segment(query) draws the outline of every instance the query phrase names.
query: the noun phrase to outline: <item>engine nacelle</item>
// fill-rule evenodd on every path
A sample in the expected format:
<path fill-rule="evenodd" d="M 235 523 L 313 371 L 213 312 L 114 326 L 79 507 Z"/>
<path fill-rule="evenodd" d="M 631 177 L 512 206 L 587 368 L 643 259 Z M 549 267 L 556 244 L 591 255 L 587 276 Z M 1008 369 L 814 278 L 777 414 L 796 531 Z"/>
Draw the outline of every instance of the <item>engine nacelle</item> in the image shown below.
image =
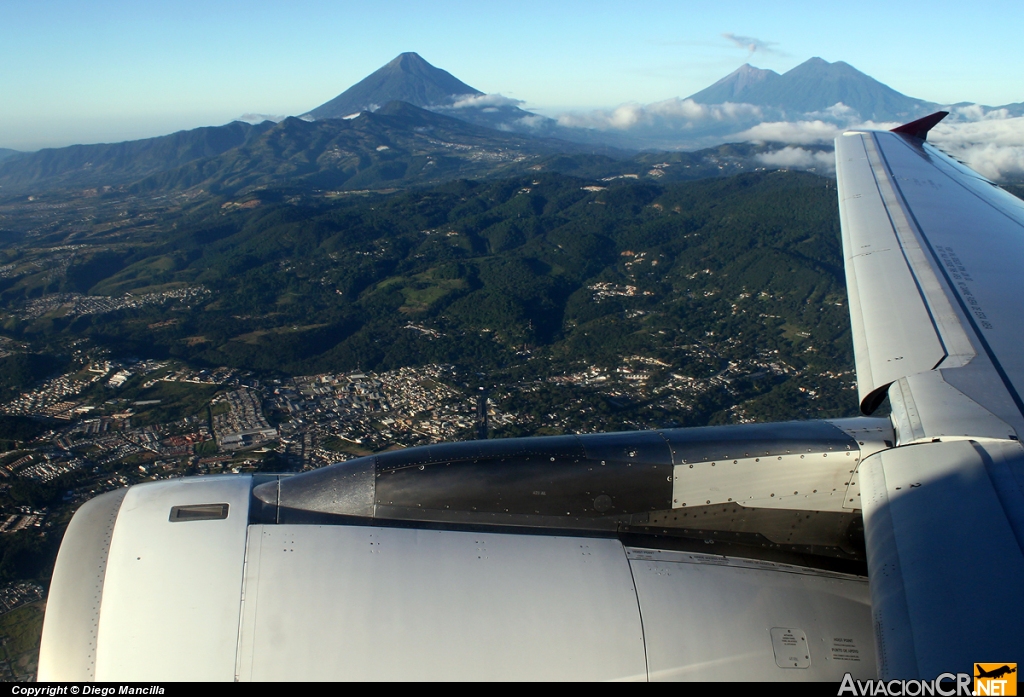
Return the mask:
<path fill-rule="evenodd" d="M 360 459 L 299 475 L 215 476 L 147 483 L 102 495 L 83 505 L 68 527 L 52 580 L 40 658 L 40 680 L 640 679 L 840 680 L 846 671 L 862 678 L 875 676 L 875 659 L 869 597 L 858 533 L 859 507 L 844 506 L 859 460 L 892 437 L 884 419 L 851 420 L 472 442 L 414 448 Z M 761 506 L 760 482 L 773 480 L 782 504 Z"/>

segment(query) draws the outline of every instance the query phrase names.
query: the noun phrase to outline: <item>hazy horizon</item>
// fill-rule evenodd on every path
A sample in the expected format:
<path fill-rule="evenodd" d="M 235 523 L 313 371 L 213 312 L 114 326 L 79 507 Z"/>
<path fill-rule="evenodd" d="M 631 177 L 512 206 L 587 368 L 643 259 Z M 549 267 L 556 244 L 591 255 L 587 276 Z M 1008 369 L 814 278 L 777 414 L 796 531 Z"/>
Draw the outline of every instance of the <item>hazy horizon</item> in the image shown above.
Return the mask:
<path fill-rule="evenodd" d="M 6 68 L 0 76 L 0 147 L 25 150 L 93 142 L 113 142 L 226 123 L 246 113 L 299 115 L 329 100 L 403 51 L 414 51 L 477 89 L 524 101 L 523 106 L 548 115 L 569 110 L 612 109 L 624 103 L 649 104 L 696 93 L 747 62 L 782 73 L 813 56 L 847 63 L 908 96 L 940 103 L 970 102 L 995 106 L 1024 100 L 1020 63 L 1006 53 L 1017 48 L 1014 25 L 1004 20 L 1017 11 L 1007 3 L 989 4 L 966 13 L 951 2 L 932 3 L 927 10 L 877 2 L 859 5 L 855 15 L 813 2 L 768 8 L 752 1 L 694 12 L 662 0 L 646 4 L 643 11 L 624 12 L 613 2 L 521 3 L 514 8 L 483 7 L 469 2 L 442 2 L 424 6 L 402 0 L 372 5 L 304 1 L 287 7 L 267 2 L 221 2 L 213 6 L 185 0 L 152 7 L 116 0 L 85 8 L 67 0 L 13 0 L 0 7 L 0 57 Z"/>

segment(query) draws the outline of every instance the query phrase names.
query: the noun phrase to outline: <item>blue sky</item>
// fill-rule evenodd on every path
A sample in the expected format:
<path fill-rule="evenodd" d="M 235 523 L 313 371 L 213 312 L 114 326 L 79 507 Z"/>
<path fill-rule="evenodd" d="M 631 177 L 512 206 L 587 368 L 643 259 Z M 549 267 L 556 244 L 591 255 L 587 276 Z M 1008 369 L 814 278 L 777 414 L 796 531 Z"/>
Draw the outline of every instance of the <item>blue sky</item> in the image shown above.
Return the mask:
<path fill-rule="evenodd" d="M 938 102 L 967 101 L 995 105 L 1024 100 L 1024 63 L 1019 33 L 1024 21 L 1020 2 L 862 2 L 846 4 L 815 2 L 619 2 L 550 0 L 509 3 L 386 0 L 351 2 L 296 0 L 291 2 L 135 1 L 3 0 L 0 4 L 0 146 L 24 150 L 82 142 L 117 141 L 224 123 L 244 113 L 299 114 L 326 101 L 403 51 L 414 51 L 476 88 L 525 100 L 525 106 L 552 115 L 560 110 L 611 107 L 624 102 L 647 103 L 697 92 L 745 62 L 782 72 L 813 56 L 845 61 L 905 94 Z M 763 47 L 753 53 L 722 36 L 726 33 L 757 39 Z"/>

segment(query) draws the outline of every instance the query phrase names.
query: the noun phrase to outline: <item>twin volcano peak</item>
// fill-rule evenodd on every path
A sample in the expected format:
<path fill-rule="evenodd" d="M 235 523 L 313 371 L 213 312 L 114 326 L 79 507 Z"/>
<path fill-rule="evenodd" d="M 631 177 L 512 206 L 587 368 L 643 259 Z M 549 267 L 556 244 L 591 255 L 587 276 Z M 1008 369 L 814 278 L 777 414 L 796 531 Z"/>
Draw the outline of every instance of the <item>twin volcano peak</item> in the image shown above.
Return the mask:
<path fill-rule="evenodd" d="M 933 105 L 901 94 L 842 61 L 830 62 L 814 56 L 783 74 L 745 64 L 726 77 L 689 98 L 703 104 L 745 103 L 754 106 L 759 118 L 784 120 L 807 114 L 840 113 L 877 121 L 908 120 L 925 112 Z M 526 132 L 533 136 L 544 133 L 571 140 L 581 136 L 579 131 L 559 130 L 555 121 L 547 120 L 513 106 L 515 100 L 466 100 L 484 94 L 445 71 L 430 64 L 415 52 L 401 54 L 338 96 L 304 115 L 307 120 L 337 119 L 379 109 L 389 103 L 399 101 L 486 127 Z"/>
<path fill-rule="evenodd" d="M 342 118 L 364 111 L 376 109 L 392 101 L 402 101 L 424 108 L 450 105 L 457 97 L 483 95 L 480 91 L 462 82 L 446 71 L 435 67 L 413 51 L 401 54 L 385 65 L 333 99 L 305 114 L 313 119 Z"/>
<path fill-rule="evenodd" d="M 705 104 L 744 103 L 783 110 L 790 113 L 821 112 L 841 103 L 859 113 L 861 117 L 879 120 L 900 120 L 929 108 L 929 103 L 909 97 L 898 92 L 842 61 L 830 62 L 818 57 L 813 57 L 782 74 L 745 65 L 709 87 L 691 96 L 694 101 Z"/>

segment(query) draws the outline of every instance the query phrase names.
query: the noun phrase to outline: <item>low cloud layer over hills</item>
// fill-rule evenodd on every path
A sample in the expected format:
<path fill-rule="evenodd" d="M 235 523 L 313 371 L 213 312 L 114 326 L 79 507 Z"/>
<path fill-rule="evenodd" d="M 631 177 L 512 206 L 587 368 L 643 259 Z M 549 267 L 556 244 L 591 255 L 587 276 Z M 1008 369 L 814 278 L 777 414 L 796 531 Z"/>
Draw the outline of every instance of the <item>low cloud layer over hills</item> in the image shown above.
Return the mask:
<path fill-rule="evenodd" d="M 369 105 L 375 98 L 367 83 L 378 83 L 384 73 L 395 78 L 385 86 L 389 96 L 400 92 L 418 106 L 500 130 L 627 149 L 695 150 L 730 142 L 780 143 L 786 147 L 760 156 L 766 166 L 814 167 L 819 172 L 834 168 L 826 153 L 800 146 L 827 145 L 842 131 L 853 128 L 890 128 L 943 108 L 953 112 L 933 133 L 934 142 L 993 179 L 1024 177 L 1024 104 L 989 107 L 973 104 L 940 105 L 904 95 L 841 61 L 831 63 L 814 57 L 783 74 L 746 64 L 709 87 L 686 98 L 676 97 L 647 104 L 625 103 L 613 108 L 561 113 L 551 118 L 523 110 L 523 102 L 497 94 L 485 94 L 436 69 L 416 54 L 405 54 L 327 104 L 344 102 L 351 107 L 356 97 Z M 459 93 L 444 93 L 451 84 L 461 85 Z M 309 113 L 315 117 L 328 111 L 321 106 Z M 418 86 L 417 80 L 433 81 L 427 86 Z"/>
<path fill-rule="evenodd" d="M 484 176 L 554 152 L 599 155 L 626 162 L 639 150 L 684 153 L 741 143 L 743 167 L 798 168 L 827 174 L 833 171 L 832 140 L 846 129 L 888 129 L 944 108 L 952 113 L 929 136 L 932 142 L 993 180 L 1016 181 L 1024 178 L 1024 103 L 993 107 L 971 104 L 941 105 L 905 96 L 845 63 L 813 58 L 782 74 L 745 65 L 701 92 L 647 104 L 625 103 L 613 108 L 557 114 L 553 118 L 525 110 L 523 101 L 477 90 L 413 53 L 404 53 L 368 77 L 298 119 L 252 113 L 227 126 L 195 129 L 157 138 L 110 145 L 73 146 L 27 154 L 0 150 L 0 184 L 8 193 L 19 187 L 126 185 L 158 174 L 176 187 L 223 184 L 222 177 L 265 183 L 277 176 L 327 178 L 321 185 L 341 186 L 338 171 L 345 170 L 347 184 L 422 181 L 455 176 Z M 302 135 L 287 148 L 256 146 L 287 134 Z M 600 177 L 623 173 L 601 170 Z"/>

